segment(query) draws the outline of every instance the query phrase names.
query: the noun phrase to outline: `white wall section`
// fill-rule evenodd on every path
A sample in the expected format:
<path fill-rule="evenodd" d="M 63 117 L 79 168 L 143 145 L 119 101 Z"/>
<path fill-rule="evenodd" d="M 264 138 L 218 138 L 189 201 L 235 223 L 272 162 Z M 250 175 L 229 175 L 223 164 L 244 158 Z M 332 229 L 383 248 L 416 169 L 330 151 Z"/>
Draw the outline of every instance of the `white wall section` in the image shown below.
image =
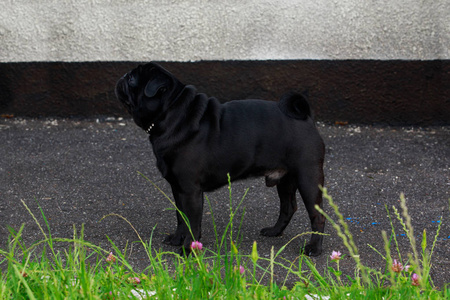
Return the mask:
<path fill-rule="evenodd" d="M 219 0 L 158 0 L 127 1 L 123 0 L 2 0 L 0 15 L 0 62 L 55 61 L 140 61 L 156 60 L 163 61 L 232 60 L 313 59 L 370 59 L 389 60 L 393 59 L 418 60 L 450 59 L 450 1 L 446 0 L 276 0 L 223 1 Z"/>

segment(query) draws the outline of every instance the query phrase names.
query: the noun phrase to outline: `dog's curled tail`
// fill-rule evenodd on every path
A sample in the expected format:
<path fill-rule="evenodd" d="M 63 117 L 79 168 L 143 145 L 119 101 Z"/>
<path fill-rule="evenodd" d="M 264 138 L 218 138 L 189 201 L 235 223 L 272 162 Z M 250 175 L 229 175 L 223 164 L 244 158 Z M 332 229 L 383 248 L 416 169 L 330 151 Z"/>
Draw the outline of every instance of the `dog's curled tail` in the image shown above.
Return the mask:
<path fill-rule="evenodd" d="M 289 117 L 302 120 L 306 120 L 308 117 L 313 118 L 311 109 L 309 104 L 306 98 L 308 97 L 304 93 L 302 94 L 294 92 L 290 92 L 282 96 L 278 104 L 279 108 L 283 113 Z"/>

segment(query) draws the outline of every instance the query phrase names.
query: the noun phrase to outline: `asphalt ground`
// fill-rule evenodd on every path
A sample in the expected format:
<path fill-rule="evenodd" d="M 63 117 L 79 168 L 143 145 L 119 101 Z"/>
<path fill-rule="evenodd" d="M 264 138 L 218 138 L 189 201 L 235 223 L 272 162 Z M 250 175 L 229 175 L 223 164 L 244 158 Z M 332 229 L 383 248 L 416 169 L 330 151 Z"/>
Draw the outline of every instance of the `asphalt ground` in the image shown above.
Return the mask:
<path fill-rule="evenodd" d="M 122 218 L 110 217 L 100 221 L 103 216 L 113 213 L 118 214 L 129 220 L 143 239 L 148 242 L 154 227 L 152 245 L 155 250 L 174 251 L 178 249 L 162 243 L 164 236 L 174 231 L 176 224 L 175 214 L 168 200 L 138 173 L 144 174 L 170 196 L 170 188 L 158 171 L 146 134 L 131 121 L 106 117 L 98 119 L 0 119 L 0 249 L 7 249 L 8 226 L 17 229 L 25 223 L 23 240 L 26 246 L 43 239 L 42 233 L 20 200 L 25 202 L 43 225 L 38 206 L 40 205 L 49 223 L 53 237 L 71 238 L 75 227 L 79 232 L 84 223 L 84 238 L 108 251 L 113 250 L 107 236 L 122 250 L 128 245 L 129 262 L 138 271 L 147 268 L 149 261 L 141 245 L 132 242 L 139 240 L 133 229 Z M 383 259 L 373 248 L 385 254 L 381 231 L 392 232 L 385 206 L 389 208 L 402 260 L 405 264 L 411 249 L 410 244 L 393 212 L 392 205 L 400 211 L 399 193 L 405 194 L 415 236 L 420 244 L 425 229 L 430 249 L 440 221 L 441 228 L 432 257 L 432 279 L 439 288 L 450 281 L 450 214 L 449 207 L 450 169 L 450 127 L 396 127 L 317 124 L 326 144 L 326 186 L 347 222 L 356 244 L 363 264 L 382 271 L 385 267 Z M 242 239 L 239 248 L 245 253 L 250 254 L 253 241 L 257 241 L 259 256 L 269 258 L 272 246 L 276 252 L 298 234 L 310 231 L 309 221 L 302 203 L 282 237 L 272 238 L 259 236 L 260 229 L 274 224 L 278 216 L 278 200 L 275 189 L 265 187 L 264 178 L 258 178 L 232 183 L 233 207 L 237 205 L 247 189 L 247 194 L 235 219 L 234 232 L 238 230 L 242 212 L 245 211 L 241 229 Z M 225 187 L 207 195 L 212 207 L 212 214 L 205 204 L 202 240 L 204 247 L 214 249 L 214 228 L 222 235 L 229 220 L 229 190 Z M 345 274 L 354 275 L 355 263 L 333 228 L 327 222 L 323 255 L 312 259 L 319 271 L 326 270 L 331 252 L 340 250 L 345 256 L 339 267 Z M 280 255 L 278 261 L 285 259 L 298 263 L 300 245 L 309 237 L 301 236 L 288 245 Z M 275 281 L 293 286 L 297 278 L 281 268 L 275 268 Z M 325 202 L 325 211 L 336 219 L 329 204 Z M 393 245 L 393 258 L 400 258 Z"/>

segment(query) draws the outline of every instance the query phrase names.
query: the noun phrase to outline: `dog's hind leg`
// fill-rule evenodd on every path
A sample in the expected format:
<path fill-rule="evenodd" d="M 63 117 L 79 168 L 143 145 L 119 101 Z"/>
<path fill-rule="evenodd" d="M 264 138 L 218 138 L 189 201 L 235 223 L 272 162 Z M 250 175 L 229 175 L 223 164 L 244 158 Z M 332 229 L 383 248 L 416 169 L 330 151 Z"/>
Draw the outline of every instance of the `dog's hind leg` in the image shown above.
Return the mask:
<path fill-rule="evenodd" d="M 293 215 L 297 209 L 296 192 L 297 189 L 295 177 L 291 176 L 288 174 L 282 177 L 277 185 L 277 189 L 280 200 L 280 212 L 279 217 L 275 225 L 272 227 L 263 228 L 261 231 L 261 235 L 268 236 L 277 236 L 281 235 L 286 227 L 289 223 Z"/>
<path fill-rule="evenodd" d="M 303 166 L 300 171 L 298 188 L 309 216 L 313 233 L 314 232 L 324 233 L 325 217 L 320 212 L 315 209 L 315 204 L 322 208 L 322 193 L 318 185 L 323 186 L 324 180 L 322 165 L 316 166 L 312 165 L 310 166 Z M 322 250 L 323 235 L 312 234 L 310 241 L 303 249 L 303 253 L 309 256 L 317 256 L 321 254 Z"/>

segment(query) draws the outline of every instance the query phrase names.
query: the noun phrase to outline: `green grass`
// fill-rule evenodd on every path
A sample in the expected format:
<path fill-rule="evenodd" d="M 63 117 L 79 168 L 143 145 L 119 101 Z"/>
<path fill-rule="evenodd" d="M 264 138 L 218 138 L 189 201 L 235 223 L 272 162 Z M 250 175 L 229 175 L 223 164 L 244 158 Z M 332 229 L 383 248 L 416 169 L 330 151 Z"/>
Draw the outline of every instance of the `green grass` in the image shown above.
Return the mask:
<path fill-rule="evenodd" d="M 422 241 L 416 241 L 403 194 L 401 198 L 401 212 L 392 206 L 395 218 L 399 221 L 411 244 L 411 254 L 403 257 L 399 250 L 390 210 L 386 207 L 392 229 L 390 233 L 381 232 L 386 245 L 383 250 L 372 249 L 386 261 L 383 273 L 362 264 L 357 247 L 342 215 L 325 189 L 324 194 L 335 214 L 335 219 L 322 212 L 342 239 L 355 264 L 354 276 L 344 275 L 339 269 L 339 260 L 329 261 L 327 269 L 321 273 L 310 258 L 303 256 L 293 262 L 282 259 L 281 255 L 287 244 L 279 249 L 271 249 L 270 258 L 260 255 L 256 241 L 251 249 L 240 249 L 242 217 L 238 222 L 239 226 L 235 228 L 235 217 L 245 196 L 241 198 L 237 207 L 232 209 L 232 190 L 229 184 L 230 200 L 230 221 L 222 235 L 214 228 L 216 242 L 213 248 L 196 251 L 188 257 L 183 257 L 171 252 L 163 252 L 152 247 L 152 236 L 146 243 L 130 222 L 119 215 L 113 214 L 104 217 L 121 217 L 132 227 L 148 256 L 148 266 L 143 272 L 136 272 L 127 261 L 128 247 L 122 251 L 110 240 L 110 252 L 84 240 L 83 228 L 78 232 L 74 226 L 72 238 L 59 238 L 53 237 L 44 213 L 40 210 L 45 226 L 45 230 L 30 209 L 23 203 L 43 234 L 43 239 L 29 246 L 22 239 L 24 224 L 17 230 L 11 228 L 7 249 L 0 250 L 0 299 L 286 299 L 305 299 L 306 294 L 315 299 L 450 299 L 449 285 L 437 290 L 430 276 L 431 260 L 442 222 L 440 222 L 431 244 L 427 238 L 427 233 L 423 230 Z M 289 288 L 282 282 L 274 282 L 274 266 L 284 269 L 297 278 L 297 283 Z M 392 252 L 404 266 L 409 265 L 409 269 L 395 272 L 392 267 L 394 262 Z M 413 282 L 411 278 L 412 274 L 417 274 L 417 280 Z M 207 198 L 213 222 L 214 214 Z"/>

